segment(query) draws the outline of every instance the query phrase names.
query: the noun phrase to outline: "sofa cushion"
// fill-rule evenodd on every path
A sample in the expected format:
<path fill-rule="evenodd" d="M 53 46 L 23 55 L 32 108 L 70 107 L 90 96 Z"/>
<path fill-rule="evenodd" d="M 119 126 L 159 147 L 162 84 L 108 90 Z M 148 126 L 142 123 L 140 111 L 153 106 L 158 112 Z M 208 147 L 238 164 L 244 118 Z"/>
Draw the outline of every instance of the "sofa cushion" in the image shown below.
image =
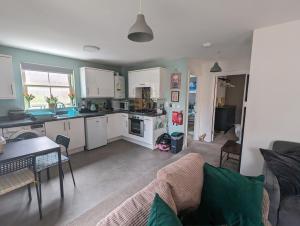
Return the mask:
<path fill-rule="evenodd" d="M 151 206 L 154 199 L 156 193 L 166 202 L 175 213 L 177 213 L 176 205 L 175 204 L 171 193 L 170 186 L 166 182 L 157 180 L 155 179 L 146 187 L 129 198 L 118 207 L 110 213 L 96 225 L 98 226 L 113 226 L 117 225 L 128 226 L 132 225 L 139 226 L 139 225 L 143 226 L 147 224 L 148 217 L 150 213 Z"/>
<path fill-rule="evenodd" d="M 268 167 L 273 173 L 276 176 L 280 186 L 280 190 L 281 198 L 282 199 L 289 196 L 296 195 L 300 195 L 300 163 L 299 165 L 300 159 L 300 148 L 294 148 L 296 149 L 286 151 L 285 153 L 278 153 L 272 150 L 260 149 L 261 152 Z"/>
<path fill-rule="evenodd" d="M 157 179 L 165 181 L 170 184 L 173 197 L 178 211 L 181 211 L 190 208 L 195 208 L 199 205 L 201 197 L 201 192 L 203 184 L 203 168 L 204 162 L 201 155 L 196 153 L 191 153 L 186 155 L 175 162 L 159 170 L 157 174 Z"/>
<path fill-rule="evenodd" d="M 278 222 L 278 226 L 298 226 L 300 222 L 300 196 L 290 196 L 288 197 L 287 197 L 281 201 L 279 215 Z"/>
<path fill-rule="evenodd" d="M 195 210 L 190 210 L 185 212 L 180 215 L 180 218 L 183 223 L 183 225 L 193 225 L 191 226 L 199 225 L 201 221 L 201 219 L 199 219 L 199 214 L 197 209 Z M 262 210 L 262 221 L 264 225 L 265 226 L 272 226 L 272 224 L 268 221 L 269 205 L 270 203 L 268 194 L 266 190 L 264 189 L 263 197 Z"/>
<path fill-rule="evenodd" d="M 262 209 L 263 203 L 263 182 L 264 178 L 263 176 L 257 177 L 246 177 L 227 169 L 219 168 L 214 167 L 206 163 L 204 166 L 204 183 L 202 193 L 202 200 L 198 210 L 201 223 L 207 224 L 211 223 L 219 225 L 224 224 L 233 225 L 254 226 L 263 225 Z"/>
<path fill-rule="evenodd" d="M 168 226 L 166 225 L 175 226 L 182 226 L 182 225 L 179 219 L 172 209 L 160 198 L 158 194 L 156 194 L 152 205 L 150 215 L 149 217 L 147 226 Z"/>

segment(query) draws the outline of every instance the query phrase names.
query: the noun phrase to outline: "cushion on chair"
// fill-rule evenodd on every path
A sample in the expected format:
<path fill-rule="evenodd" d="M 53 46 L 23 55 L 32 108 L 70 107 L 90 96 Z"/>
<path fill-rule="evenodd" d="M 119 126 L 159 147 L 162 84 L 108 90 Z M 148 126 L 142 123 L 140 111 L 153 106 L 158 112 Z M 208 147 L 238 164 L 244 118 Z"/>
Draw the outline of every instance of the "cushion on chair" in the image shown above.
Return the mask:
<path fill-rule="evenodd" d="M 204 161 L 201 155 L 196 153 L 191 153 L 187 155 L 159 170 L 157 174 L 157 179 L 166 181 L 171 186 L 172 194 L 173 195 L 177 210 L 180 211 L 190 208 L 194 208 L 198 207 L 201 198 L 201 194 L 203 183 L 203 169 Z"/>
<path fill-rule="evenodd" d="M 0 195 L 2 195 L 9 192 L 29 184 L 34 182 L 34 176 L 33 172 L 29 169 L 24 169 L 0 176 Z"/>
<path fill-rule="evenodd" d="M 37 156 L 36 159 L 36 171 L 38 171 L 38 172 L 48 168 L 52 166 L 54 166 L 58 164 L 58 156 L 57 152 L 53 152 L 48 154 Z M 69 158 L 61 154 L 61 161 L 64 162 L 68 161 L 69 159 Z"/>
<path fill-rule="evenodd" d="M 151 206 L 153 202 L 156 192 L 160 196 L 169 207 L 173 210 L 176 215 L 177 211 L 171 192 L 170 187 L 166 182 L 155 179 L 146 187 L 131 197 L 129 198 L 109 214 L 96 225 L 99 226 L 113 226 L 117 225 L 128 226 L 146 226 L 148 218 L 150 214 Z"/>

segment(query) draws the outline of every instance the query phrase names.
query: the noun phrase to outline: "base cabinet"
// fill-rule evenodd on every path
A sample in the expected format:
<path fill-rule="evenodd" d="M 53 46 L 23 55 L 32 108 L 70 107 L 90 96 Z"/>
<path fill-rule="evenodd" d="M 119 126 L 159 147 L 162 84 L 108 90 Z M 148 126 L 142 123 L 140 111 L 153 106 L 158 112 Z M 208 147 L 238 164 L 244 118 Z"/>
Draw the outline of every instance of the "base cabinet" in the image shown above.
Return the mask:
<path fill-rule="evenodd" d="M 114 114 L 109 114 L 107 118 L 107 132 L 108 140 L 110 140 L 121 136 L 122 134 L 122 129 L 120 128 L 121 122 L 121 115 L 120 113 L 116 113 Z"/>
<path fill-rule="evenodd" d="M 46 136 L 55 141 L 57 135 L 62 135 L 66 136 L 70 138 L 70 142 L 69 147 L 70 153 L 76 152 L 80 150 L 82 150 L 85 145 L 85 136 L 84 119 L 82 118 L 76 118 L 78 119 L 73 119 L 63 120 L 48 122 L 45 123 Z"/>

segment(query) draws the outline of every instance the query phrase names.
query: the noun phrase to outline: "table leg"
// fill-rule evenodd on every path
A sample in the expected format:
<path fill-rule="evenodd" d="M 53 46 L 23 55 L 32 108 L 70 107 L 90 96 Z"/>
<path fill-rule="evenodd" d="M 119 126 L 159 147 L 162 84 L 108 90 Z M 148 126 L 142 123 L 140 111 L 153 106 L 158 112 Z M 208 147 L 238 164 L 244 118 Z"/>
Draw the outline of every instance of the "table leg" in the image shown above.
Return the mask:
<path fill-rule="evenodd" d="M 64 194 L 63 183 L 63 172 L 62 168 L 61 155 L 61 151 L 59 148 L 58 153 L 58 162 L 59 174 L 60 186 L 61 198 L 64 198 Z"/>
<path fill-rule="evenodd" d="M 223 150 L 221 148 L 220 161 L 220 166 L 218 167 L 222 167 L 222 162 L 223 156 L 222 158 Z"/>

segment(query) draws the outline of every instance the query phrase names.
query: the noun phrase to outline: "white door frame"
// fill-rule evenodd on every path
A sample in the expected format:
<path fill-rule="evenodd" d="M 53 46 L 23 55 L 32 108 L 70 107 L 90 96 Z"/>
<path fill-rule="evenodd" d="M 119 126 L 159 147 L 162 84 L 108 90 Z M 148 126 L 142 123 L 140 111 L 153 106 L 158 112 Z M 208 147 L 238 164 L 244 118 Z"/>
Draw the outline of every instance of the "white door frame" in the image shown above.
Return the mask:
<path fill-rule="evenodd" d="M 184 130 L 186 135 L 184 140 L 184 144 L 186 148 L 187 146 L 188 128 L 188 116 L 189 104 L 190 86 L 189 88 L 190 80 L 191 76 L 195 76 L 197 79 L 196 97 L 195 100 L 195 106 L 197 105 L 199 92 L 199 83 L 198 85 L 199 80 L 199 76 L 194 74 L 191 74 L 189 71 L 186 85 L 186 90 L 187 92 L 185 104 L 185 114 L 184 112 L 185 118 L 185 125 Z M 196 134 L 196 130 L 198 129 L 196 126 L 196 118 L 198 115 L 196 109 L 198 108 L 195 108 L 195 116 L 194 129 L 194 133 L 193 140 L 197 140 Z"/>
<path fill-rule="evenodd" d="M 240 71 L 242 72 L 238 72 L 226 73 L 225 75 L 220 73 L 215 76 L 214 84 L 213 97 L 213 103 L 212 120 L 212 125 L 211 130 L 212 128 L 211 135 L 211 139 L 212 143 L 214 140 L 214 136 L 215 130 L 214 132 L 215 118 L 215 113 L 217 97 L 218 79 L 219 77 L 223 77 L 239 75 L 245 75 L 245 81 L 243 99 L 242 114 L 242 118 L 243 120 L 244 111 L 244 107 L 245 107 L 247 103 L 245 101 L 245 97 L 247 90 L 246 91 L 247 83 L 247 76 L 249 76 L 249 74 L 248 72 L 244 72 Z M 241 127 L 242 127 L 242 123 L 241 122 Z M 241 128 L 242 131 L 243 128 Z"/>

